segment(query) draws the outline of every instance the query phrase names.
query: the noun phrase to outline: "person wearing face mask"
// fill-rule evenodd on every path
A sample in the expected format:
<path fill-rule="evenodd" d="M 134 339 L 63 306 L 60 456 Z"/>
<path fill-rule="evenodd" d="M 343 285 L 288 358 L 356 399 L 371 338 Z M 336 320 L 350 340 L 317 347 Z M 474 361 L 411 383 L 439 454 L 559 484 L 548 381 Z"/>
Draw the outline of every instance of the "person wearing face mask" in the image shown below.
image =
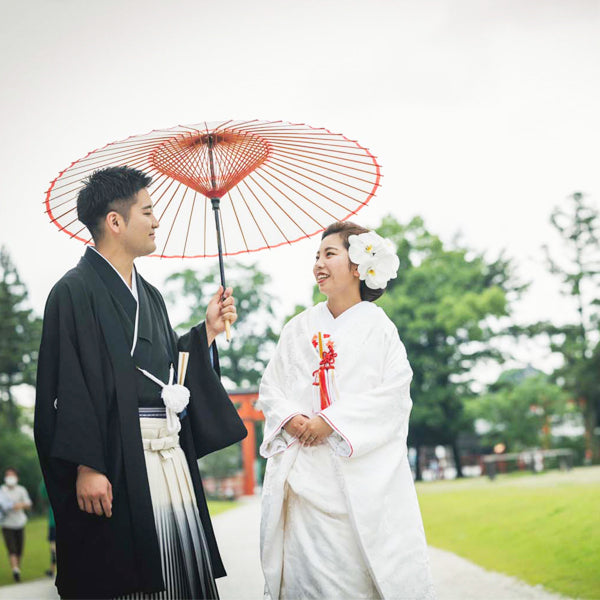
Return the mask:
<path fill-rule="evenodd" d="M 21 572 L 20 567 L 24 544 L 24 531 L 27 520 L 25 510 L 31 508 L 31 501 L 28 493 L 24 486 L 18 485 L 18 473 L 15 468 L 9 467 L 4 471 L 4 483 L 0 488 L 1 494 L 12 503 L 12 508 L 7 511 L 6 515 L 2 521 L 2 530 L 4 541 L 6 546 L 13 575 L 15 582 L 20 582 L 21 576 Z"/>
<path fill-rule="evenodd" d="M 337 222 L 325 229 L 312 271 L 319 288 L 328 299 L 292 318 L 283 329 L 275 354 L 265 371 L 259 388 L 259 405 L 266 418 L 261 454 L 268 459 L 263 491 L 261 529 L 261 558 L 265 580 L 265 599 L 326 598 L 330 600 L 352 598 L 420 600 L 435 598 L 423 525 L 407 455 L 408 423 L 412 405 L 410 390 L 412 371 L 395 325 L 373 301 L 382 295 L 389 280 L 395 277 L 400 263 L 393 244 L 375 233 L 350 222 Z"/>

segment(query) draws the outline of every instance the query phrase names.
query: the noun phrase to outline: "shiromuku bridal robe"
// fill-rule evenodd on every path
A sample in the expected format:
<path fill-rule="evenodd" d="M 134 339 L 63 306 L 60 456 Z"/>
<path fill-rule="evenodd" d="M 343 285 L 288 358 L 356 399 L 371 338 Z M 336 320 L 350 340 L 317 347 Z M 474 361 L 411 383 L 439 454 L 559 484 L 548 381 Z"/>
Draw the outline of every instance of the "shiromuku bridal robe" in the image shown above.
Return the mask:
<path fill-rule="evenodd" d="M 265 598 L 352 598 L 417 599 L 434 598 L 424 531 L 407 453 L 407 433 L 412 402 L 410 396 L 411 368 L 396 328 L 380 307 L 368 302 L 359 302 L 334 319 L 324 302 L 297 315 L 284 327 L 275 355 L 266 369 L 260 387 L 259 402 L 266 419 L 261 454 L 268 459 L 262 498 L 261 557 L 265 579 Z M 282 428 L 296 414 L 320 414 L 334 430 L 324 444 L 304 448 Z M 320 332 L 335 354 L 333 367 L 328 373 L 332 405 L 321 410 L 318 389 L 314 384 L 321 357 L 314 341 Z"/>
<path fill-rule="evenodd" d="M 185 386 L 192 392 L 186 411 L 180 415 L 181 428 L 169 451 L 184 452 L 190 475 L 189 488 L 193 501 L 196 522 L 201 523 L 209 556 L 211 576 L 219 577 L 225 574 L 213 532 L 196 460 L 204 455 L 241 440 L 247 432 L 219 379 L 217 354 L 213 346 L 212 362 L 203 323 L 179 339 L 172 330 L 161 294 L 135 272 L 140 313 L 131 292 L 110 264 L 90 247 L 77 265 L 54 286 L 46 305 L 39 358 L 34 430 L 39 459 L 56 520 L 57 544 L 57 588 L 62 598 L 112 598 L 138 592 L 149 594 L 166 589 L 144 451 L 151 440 L 142 439 L 139 408 L 160 401 L 160 389 L 136 368 L 143 367 L 166 383 L 171 363 L 176 365 L 179 350 L 190 352 Z M 80 511 L 76 496 L 77 465 L 86 465 L 108 476 L 113 492 L 112 517 L 108 518 Z M 131 355 L 134 335 L 136 349 Z"/>

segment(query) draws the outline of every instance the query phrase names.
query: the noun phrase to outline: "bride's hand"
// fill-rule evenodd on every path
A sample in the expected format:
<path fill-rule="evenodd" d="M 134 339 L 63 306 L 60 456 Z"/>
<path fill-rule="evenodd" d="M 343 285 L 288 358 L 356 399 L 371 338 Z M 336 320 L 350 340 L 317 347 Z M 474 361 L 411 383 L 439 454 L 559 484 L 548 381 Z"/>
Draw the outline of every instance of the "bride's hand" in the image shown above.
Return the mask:
<path fill-rule="evenodd" d="M 300 442 L 303 446 L 315 446 L 321 444 L 334 431 L 324 419 L 317 415 L 309 420 L 308 420 L 298 438 Z"/>
<path fill-rule="evenodd" d="M 305 424 L 309 421 L 309 418 L 304 415 L 295 415 L 283 427 L 286 432 L 294 437 L 299 437 L 302 432 L 303 432 Z"/>

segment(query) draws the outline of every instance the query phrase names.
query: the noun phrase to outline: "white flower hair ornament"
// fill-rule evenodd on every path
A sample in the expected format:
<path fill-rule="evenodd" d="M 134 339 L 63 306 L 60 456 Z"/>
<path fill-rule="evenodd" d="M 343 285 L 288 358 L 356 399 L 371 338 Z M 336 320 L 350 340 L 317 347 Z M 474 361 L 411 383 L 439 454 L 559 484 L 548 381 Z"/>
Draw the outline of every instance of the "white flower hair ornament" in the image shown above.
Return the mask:
<path fill-rule="evenodd" d="M 351 262 L 358 266 L 359 278 L 371 289 L 381 289 L 385 288 L 389 280 L 396 277 L 399 266 L 399 261 L 394 244 L 388 239 L 383 238 L 374 232 L 366 232 L 358 235 L 350 235 L 348 239 L 349 245 L 348 251 Z"/>

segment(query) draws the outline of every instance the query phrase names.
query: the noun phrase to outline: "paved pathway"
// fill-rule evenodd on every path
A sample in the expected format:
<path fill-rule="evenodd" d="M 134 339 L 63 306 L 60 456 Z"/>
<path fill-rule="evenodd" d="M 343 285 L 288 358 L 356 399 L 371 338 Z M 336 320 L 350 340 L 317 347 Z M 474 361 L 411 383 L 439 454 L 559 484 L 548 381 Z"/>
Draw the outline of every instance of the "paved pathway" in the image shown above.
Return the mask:
<path fill-rule="evenodd" d="M 431 568 L 439 600 L 569 600 L 563 596 L 549 592 L 540 586 L 531 586 L 517 579 L 500 573 L 488 571 L 477 565 L 450 552 L 435 548 L 429 547 Z"/>
<path fill-rule="evenodd" d="M 243 501 L 240 507 L 217 516 L 213 520 L 216 536 L 228 576 L 217 580 L 221 600 L 261 600 L 263 596 L 263 590 L 264 582 L 260 563 L 259 546 L 260 502 L 252 496 Z"/>
<path fill-rule="evenodd" d="M 258 545 L 259 533 L 259 500 L 254 498 L 243 500 L 240 507 L 217 516 L 213 521 L 222 556 L 229 576 L 217 581 L 222 600 L 261 600 L 263 593 L 263 580 L 260 566 Z M 430 548 L 431 566 L 439 600 L 552 600 L 565 599 L 538 587 L 533 587 L 506 575 L 488 571 L 447 551 Z M 14 600 L 25 599 L 48 600 L 57 598 L 55 588 L 49 580 L 40 580 L 32 583 L 0 587 L 0 600 Z"/>

